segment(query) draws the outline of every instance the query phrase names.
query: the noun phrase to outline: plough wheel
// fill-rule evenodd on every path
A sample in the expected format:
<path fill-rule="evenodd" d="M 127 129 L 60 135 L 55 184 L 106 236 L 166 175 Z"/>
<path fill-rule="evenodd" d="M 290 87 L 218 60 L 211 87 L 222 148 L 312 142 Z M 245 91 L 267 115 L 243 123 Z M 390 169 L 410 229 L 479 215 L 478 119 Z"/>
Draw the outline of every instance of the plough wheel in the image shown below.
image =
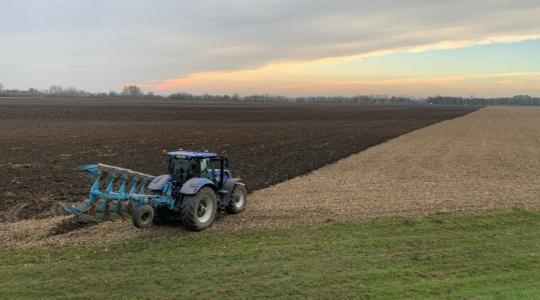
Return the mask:
<path fill-rule="evenodd" d="M 215 218 L 217 210 L 217 198 L 215 193 L 210 187 L 203 187 L 197 194 L 184 196 L 181 205 L 180 213 L 182 224 L 192 230 L 199 231 L 207 228 L 211 226 Z"/>
<path fill-rule="evenodd" d="M 140 207 L 138 207 L 133 210 L 132 219 L 134 226 L 138 227 L 139 228 L 145 228 L 150 226 L 154 217 L 155 211 L 154 213 L 154 208 L 151 206 L 146 204 Z"/>

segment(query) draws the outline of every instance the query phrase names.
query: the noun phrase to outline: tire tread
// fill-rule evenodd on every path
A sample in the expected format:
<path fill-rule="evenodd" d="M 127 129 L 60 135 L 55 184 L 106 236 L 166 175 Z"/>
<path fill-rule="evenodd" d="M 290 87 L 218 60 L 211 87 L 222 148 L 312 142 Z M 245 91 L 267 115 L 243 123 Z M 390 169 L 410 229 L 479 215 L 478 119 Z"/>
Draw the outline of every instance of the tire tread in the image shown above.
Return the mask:
<path fill-rule="evenodd" d="M 200 231 L 207 228 L 211 226 L 215 218 L 216 213 L 217 209 L 217 203 L 216 196 L 214 192 L 211 188 L 207 187 L 203 187 L 197 194 L 193 195 L 185 195 L 182 200 L 180 206 L 180 215 L 181 223 L 186 227 L 191 230 Z M 213 199 L 214 203 L 214 211 L 213 216 L 210 221 L 206 224 L 202 224 L 198 222 L 198 218 L 196 214 L 197 210 L 198 201 L 202 194 L 208 194 Z"/>

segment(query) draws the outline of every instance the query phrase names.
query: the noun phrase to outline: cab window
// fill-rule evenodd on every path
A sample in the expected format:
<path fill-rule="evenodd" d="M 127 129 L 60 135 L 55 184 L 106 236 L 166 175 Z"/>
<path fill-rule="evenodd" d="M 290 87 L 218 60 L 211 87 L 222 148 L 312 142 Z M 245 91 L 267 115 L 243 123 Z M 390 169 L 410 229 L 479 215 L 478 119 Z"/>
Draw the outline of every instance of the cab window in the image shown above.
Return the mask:
<path fill-rule="evenodd" d="M 211 159 L 207 158 L 204 158 L 200 160 L 200 163 L 201 177 L 203 177 L 207 178 L 211 180 L 214 180 L 214 170 Z"/>

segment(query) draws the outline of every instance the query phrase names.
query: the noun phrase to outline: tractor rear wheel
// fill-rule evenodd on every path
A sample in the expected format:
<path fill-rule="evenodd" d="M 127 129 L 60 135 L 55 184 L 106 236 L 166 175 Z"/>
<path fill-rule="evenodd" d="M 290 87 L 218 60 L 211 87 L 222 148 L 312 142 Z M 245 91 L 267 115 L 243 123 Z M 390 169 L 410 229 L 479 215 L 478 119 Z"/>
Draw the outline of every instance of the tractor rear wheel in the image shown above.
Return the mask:
<path fill-rule="evenodd" d="M 132 221 L 135 227 L 141 228 L 145 228 L 150 226 L 152 224 L 152 220 L 154 219 L 155 212 L 153 207 L 147 204 L 144 205 L 139 207 L 136 207 L 133 211 L 132 217 Z"/>
<path fill-rule="evenodd" d="M 233 189 L 231 193 L 231 200 L 227 208 L 227 212 L 233 214 L 235 214 L 241 212 L 246 207 L 247 201 L 247 192 L 244 186 L 240 184 L 236 184 Z"/>
<path fill-rule="evenodd" d="M 208 228 L 212 225 L 216 216 L 217 208 L 217 198 L 214 190 L 209 187 L 203 187 L 196 195 L 185 195 L 182 200 L 180 207 L 180 216 L 183 225 L 191 230 L 198 231 Z"/>

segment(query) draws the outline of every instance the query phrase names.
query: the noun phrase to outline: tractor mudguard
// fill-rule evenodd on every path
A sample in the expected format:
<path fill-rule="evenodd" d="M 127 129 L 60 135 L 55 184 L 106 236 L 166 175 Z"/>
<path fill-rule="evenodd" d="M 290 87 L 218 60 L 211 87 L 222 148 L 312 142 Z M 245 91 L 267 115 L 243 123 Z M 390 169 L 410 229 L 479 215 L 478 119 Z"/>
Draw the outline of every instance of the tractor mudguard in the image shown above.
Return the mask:
<path fill-rule="evenodd" d="M 231 178 L 224 183 L 223 188 L 225 190 L 231 193 L 233 189 L 236 184 L 241 183 L 241 179 L 239 178 Z"/>
<path fill-rule="evenodd" d="M 240 184 L 244 185 L 243 184 L 240 178 L 231 178 L 224 183 L 223 188 L 227 193 L 226 192 L 226 197 L 224 197 L 222 201 L 225 206 L 229 205 L 229 204 L 231 200 L 230 194 L 231 195 L 235 185 Z"/>
<path fill-rule="evenodd" d="M 197 193 L 201 188 L 205 186 L 209 186 L 213 189 L 216 190 L 216 185 L 210 180 L 206 178 L 192 178 L 183 184 L 181 189 L 180 192 L 181 194 L 192 195 Z"/>

